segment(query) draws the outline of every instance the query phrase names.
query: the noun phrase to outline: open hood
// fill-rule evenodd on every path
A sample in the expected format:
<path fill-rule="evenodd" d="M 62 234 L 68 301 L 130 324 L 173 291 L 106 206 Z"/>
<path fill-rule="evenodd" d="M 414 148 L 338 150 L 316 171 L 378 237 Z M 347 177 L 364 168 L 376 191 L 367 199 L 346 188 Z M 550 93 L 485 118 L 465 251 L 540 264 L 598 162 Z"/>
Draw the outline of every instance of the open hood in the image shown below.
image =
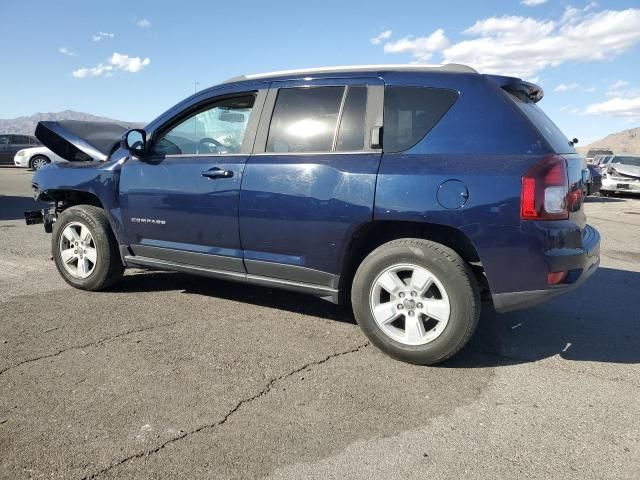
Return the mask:
<path fill-rule="evenodd" d="M 137 126 L 126 123 L 99 122 L 66 120 L 64 121 L 42 121 L 37 124 L 35 135 L 45 146 L 61 157 L 69 161 L 105 161 L 117 147 L 124 132 Z"/>

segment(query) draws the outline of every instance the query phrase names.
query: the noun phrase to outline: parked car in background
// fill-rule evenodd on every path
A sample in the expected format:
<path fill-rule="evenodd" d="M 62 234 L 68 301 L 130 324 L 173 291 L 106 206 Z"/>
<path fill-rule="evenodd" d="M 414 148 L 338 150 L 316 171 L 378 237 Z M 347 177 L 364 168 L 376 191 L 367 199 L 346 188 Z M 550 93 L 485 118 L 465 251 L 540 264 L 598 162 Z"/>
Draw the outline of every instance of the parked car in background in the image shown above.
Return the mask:
<path fill-rule="evenodd" d="M 14 158 L 14 163 L 17 167 L 28 168 L 35 170 L 38 170 L 50 163 L 55 162 L 53 163 L 67 162 L 67 160 L 59 156 L 46 147 L 42 146 L 24 149 L 17 152 Z"/>
<path fill-rule="evenodd" d="M 596 166 L 591 164 L 587 164 L 587 168 L 589 172 L 589 180 L 587 183 L 586 195 L 590 196 L 598 194 L 602 185 L 602 175 L 599 170 Z"/>
<path fill-rule="evenodd" d="M 614 152 L 612 150 L 605 148 L 591 148 L 587 153 L 585 157 L 588 163 L 589 163 L 593 162 L 596 157 L 600 155 L 613 155 Z"/>
<path fill-rule="evenodd" d="M 237 77 L 185 99 L 145 127 L 92 138 L 71 132 L 58 122 L 39 122 L 35 134 L 45 143 L 78 159 L 105 157 L 103 162 L 73 162 L 48 166 L 33 175 L 36 199 L 55 203 L 55 207 L 24 213 L 27 224 L 42 223 L 52 235 L 53 258 L 62 277 L 73 287 L 90 291 L 107 289 L 121 278 L 126 267 L 172 270 L 239 282 L 308 293 L 352 307 L 357 322 L 371 342 L 393 357 L 416 364 L 436 364 L 457 353 L 472 336 L 480 316 L 481 298 L 491 298 L 498 313 L 526 308 L 577 288 L 599 267 L 600 234 L 586 220 L 583 204 L 584 158 L 537 104 L 544 97 L 541 87 L 517 78 L 483 74 L 463 65 L 322 68 Z"/>
<path fill-rule="evenodd" d="M 601 173 L 603 173 L 608 163 L 613 157 L 615 155 L 600 155 L 596 157 L 592 163 L 600 172 Z"/>
<path fill-rule="evenodd" d="M 614 155 L 607 165 L 606 170 L 603 174 L 601 192 L 606 195 L 613 194 L 617 192 L 640 193 L 640 156 L 632 155 Z"/>
<path fill-rule="evenodd" d="M 19 150 L 35 146 L 42 146 L 41 142 L 34 136 L 14 134 L 0 134 L 0 165 L 14 165 L 14 157 Z"/>

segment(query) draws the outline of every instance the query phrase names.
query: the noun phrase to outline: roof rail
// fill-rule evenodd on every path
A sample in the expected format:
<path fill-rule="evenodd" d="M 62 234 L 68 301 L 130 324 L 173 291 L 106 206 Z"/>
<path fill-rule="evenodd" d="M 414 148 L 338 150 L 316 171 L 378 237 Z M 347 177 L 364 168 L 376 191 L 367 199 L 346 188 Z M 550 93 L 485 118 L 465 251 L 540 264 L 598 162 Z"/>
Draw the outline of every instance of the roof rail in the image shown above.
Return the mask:
<path fill-rule="evenodd" d="M 379 65 L 362 65 L 319 67 L 303 69 L 295 69 L 236 76 L 226 80 L 224 83 L 230 83 L 239 81 L 273 77 L 281 77 L 291 75 L 329 73 L 362 72 L 396 71 L 413 72 L 432 72 L 467 73 L 479 73 L 473 68 L 465 65 L 459 64 L 425 65 L 413 64 L 381 64 Z"/>

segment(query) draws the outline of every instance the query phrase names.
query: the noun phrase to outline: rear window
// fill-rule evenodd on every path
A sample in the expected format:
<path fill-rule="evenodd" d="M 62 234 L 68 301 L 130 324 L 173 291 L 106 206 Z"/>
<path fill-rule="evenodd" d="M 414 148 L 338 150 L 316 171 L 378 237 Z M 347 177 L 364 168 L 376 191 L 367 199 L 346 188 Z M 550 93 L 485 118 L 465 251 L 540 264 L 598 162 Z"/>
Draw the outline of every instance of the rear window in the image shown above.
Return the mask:
<path fill-rule="evenodd" d="M 385 87 L 383 142 L 383 148 L 385 152 L 398 152 L 406 150 L 412 147 L 428 134 L 431 129 L 436 125 L 458 98 L 458 92 L 451 90 L 434 88 L 414 87 L 393 87 Z"/>
<path fill-rule="evenodd" d="M 562 132 L 544 112 L 539 108 L 537 104 L 528 99 L 522 95 L 511 93 L 507 93 L 508 95 L 536 128 L 549 144 L 555 153 L 576 153 L 576 151 Z"/>

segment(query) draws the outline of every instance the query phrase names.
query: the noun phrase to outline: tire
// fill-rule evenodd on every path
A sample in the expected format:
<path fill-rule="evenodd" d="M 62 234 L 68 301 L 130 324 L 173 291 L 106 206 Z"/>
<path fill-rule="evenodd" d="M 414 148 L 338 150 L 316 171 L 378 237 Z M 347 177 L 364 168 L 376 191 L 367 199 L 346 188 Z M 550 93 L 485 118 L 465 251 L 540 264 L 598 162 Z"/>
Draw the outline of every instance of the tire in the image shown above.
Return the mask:
<path fill-rule="evenodd" d="M 45 166 L 51 162 L 49 158 L 43 155 L 36 155 L 30 160 L 29 165 L 32 170 L 36 170 L 36 171 Z"/>
<path fill-rule="evenodd" d="M 393 358 L 413 364 L 428 365 L 439 363 L 454 355 L 468 342 L 478 323 L 481 303 L 478 285 L 469 266 L 456 252 L 440 244 L 422 239 L 408 238 L 389 242 L 379 247 L 368 255 L 358 268 L 354 278 L 351 295 L 352 307 L 357 322 L 370 341 Z M 391 319 L 397 315 L 393 321 L 385 324 L 381 317 Z M 390 285 L 394 287 L 387 289 L 381 285 Z M 425 279 L 431 275 L 431 281 Z"/>
<path fill-rule="evenodd" d="M 52 235 L 52 255 L 58 270 L 66 282 L 72 286 L 79 289 L 93 291 L 103 290 L 114 284 L 123 276 L 124 268 L 120 256 L 117 242 L 109 224 L 106 214 L 101 208 L 87 205 L 80 205 L 71 207 L 63 211 L 54 224 Z"/>

